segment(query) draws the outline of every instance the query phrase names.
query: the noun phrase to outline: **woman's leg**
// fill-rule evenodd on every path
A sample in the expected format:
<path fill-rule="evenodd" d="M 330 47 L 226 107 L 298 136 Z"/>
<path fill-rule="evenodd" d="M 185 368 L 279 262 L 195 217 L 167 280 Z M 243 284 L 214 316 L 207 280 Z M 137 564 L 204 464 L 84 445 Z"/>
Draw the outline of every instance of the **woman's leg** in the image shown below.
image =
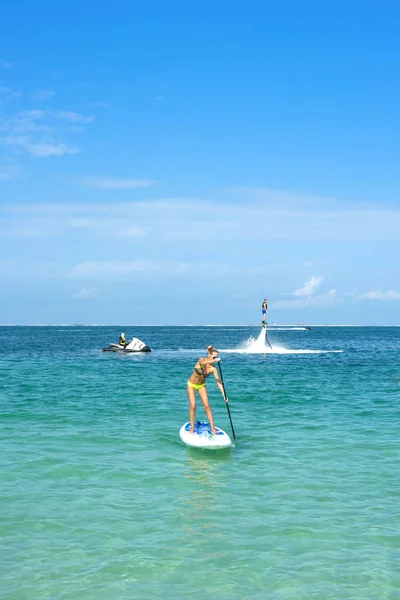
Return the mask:
<path fill-rule="evenodd" d="M 194 433 L 194 425 L 196 414 L 196 395 L 195 391 L 191 386 L 187 385 L 187 393 L 190 406 L 190 412 L 189 412 L 191 428 L 191 433 Z"/>
<path fill-rule="evenodd" d="M 207 415 L 208 420 L 210 424 L 212 433 L 216 433 L 214 424 L 213 415 L 211 409 L 209 405 L 207 389 L 208 388 L 204 387 L 197 391 L 198 392 L 204 408 Z"/>

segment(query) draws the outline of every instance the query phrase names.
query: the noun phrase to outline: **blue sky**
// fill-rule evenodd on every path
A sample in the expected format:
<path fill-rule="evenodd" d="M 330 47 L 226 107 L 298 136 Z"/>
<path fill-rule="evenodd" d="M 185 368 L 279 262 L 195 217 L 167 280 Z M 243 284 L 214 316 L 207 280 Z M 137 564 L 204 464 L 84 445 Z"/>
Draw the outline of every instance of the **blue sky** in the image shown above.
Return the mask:
<path fill-rule="evenodd" d="M 399 37 L 400 3 L 392 1 L 362 1 L 208 2 L 72 2 L 61 9 L 46 1 L 3 6 L 0 29 L 0 323 L 202 324 L 259 322 L 261 299 L 268 297 L 270 323 L 312 323 L 399 324 L 400 299 L 400 122 Z"/>

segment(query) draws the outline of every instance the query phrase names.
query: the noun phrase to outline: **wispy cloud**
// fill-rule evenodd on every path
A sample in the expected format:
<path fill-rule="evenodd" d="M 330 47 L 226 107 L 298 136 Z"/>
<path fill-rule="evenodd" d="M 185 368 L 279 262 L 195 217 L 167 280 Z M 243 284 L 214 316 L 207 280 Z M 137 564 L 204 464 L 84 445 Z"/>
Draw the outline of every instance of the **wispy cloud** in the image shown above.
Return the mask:
<path fill-rule="evenodd" d="M 56 226 L 52 226 L 51 222 L 47 221 L 37 222 L 39 221 L 32 219 L 10 227 L 7 227 L 0 233 L 5 236 L 20 238 L 32 238 L 36 239 L 43 238 L 52 238 L 60 236 L 60 229 Z"/>
<path fill-rule="evenodd" d="M 13 180 L 17 173 L 18 173 L 18 169 L 15 167 L 1 166 L 0 164 L 0 181 L 8 181 Z"/>
<path fill-rule="evenodd" d="M 323 277 L 312 277 L 310 280 L 306 281 L 303 287 L 295 290 L 293 293 L 294 296 L 313 296 L 319 286 L 320 286 L 324 279 Z"/>
<path fill-rule="evenodd" d="M 21 111 L 0 119 L 0 141 L 7 147 L 22 150 L 34 157 L 38 157 L 61 156 L 67 154 L 75 154 L 79 152 L 79 148 L 62 138 L 72 135 L 75 131 L 68 125 L 59 123 L 64 118 L 59 116 L 60 112 L 56 113 L 51 110 L 43 110 L 35 109 Z M 81 124 L 89 122 L 90 118 L 86 118 L 78 113 L 71 113 L 74 115 L 80 115 L 72 118 L 64 117 L 70 124 L 75 122 L 80 119 Z"/>
<path fill-rule="evenodd" d="M 68 221 L 68 225 L 72 228 L 82 229 L 85 228 L 85 229 L 90 227 L 92 222 L 88 219 L 77 218 L 73 218 Z"/>
<path fill-rule="evenodd" d="M 271 308 L 306 308 L 311 306 L 318 307 L 323 307 L 335 305 L 338 300 L 336 290 L 332 289 L 326 293 L 318 295 L 310 296 L 306 296 L 296 299 L 279 300 L 271 303 Z"/>
<path fill-rule="evenodd" d="M 29 153 L 35 156 L 40 157 L 57 156 L 61 156 L 65 154 L 76 154 L 80 151 L 78 147 L 63 143 L 54 144 L 46 143 L 38 143 L 36 144 L 30 144 L 25 146 Z"/>
<path fill-rule="evenodd" d="M 7 137 L 3 139 L 8 146 L 16 146 L 25 149 L 31 156 L 38 157 L 61 156 L 65 154 L 76 154 L 80 152 L 79 148 L 63 143 L 46 143 L 44 142 L 32 143 L 28 137 L 21 136 L 17 137 Z"/>
<path fill-rule="evenodd" d="M 115 236 L 120 237 L 130 237 L 134 238 L 143 237 L 147 235 L 149 231 L 149 229 L 148 228 L 134 227 L 129 227 L 131 228 L 121 229 L 117 229 L 115 232 Z"/>
<path fill-rule="evenodd" d="M 374 290 L 376 291 L 371 291 L 360 295 L 359 298 L 362 299 L 366 299 L 383 301 L 396 300 L 400 300 L 400 292 L 398 292 L 391 290 L 384 292 L 378 290 Z"/>
<path fill-rule="evenodd" d="M 21 96 L 21 93 L 16 91 L 9 87 L 5 86 L 0 86 L 0 104 L 3 104 Z"/>
<path fill-rule="evenodd" d="M 12 65 L 11 64 L 9 61 L 2 59 L 0 59 L 0 68 L 4 68 L 7 69 L 11 68 Z"/>
<path fill-rule="evenodd" d="M 68 220 L 84 218 L 91 222 L 90 229 L 102 235 L 115 235 L 115 231 L 119 231 L 139 228 L 148 231 L 158 241 L 163 240 L 170 243 L 187 242 L 194 243 L 242 241 L 265 242 L 278 240 L 294 242 L 299 241 L 376 241 L 397 241 L 400 228 L 400 208 L 382 203 L 373 207 L 363 202 L 349 208 L 336 201 L 329 205 L 307 202 L 300 197 L 295 207 L 286 201 L 286 195 L 281 202 L 277 191 L 269 202 L 250 201 L 245 195 L 238 204 L 237 200 L 213 201 L 202 198 L 174 198 L 146 201 L 87 204 L 55 204 L 24 206 L 11 206 L 8 210 L 28 215 L 34 214 L 36 219 L 50 218 L 66 227 Z M 115 192 L 149 186 L 153 181 L 133 179 L 120 179 L 104 177 L 84 177 L 80 183 L 98 189 L 111 190 Z"/>
<path fill-rule="evenodd" d="M 94 107 L 101 108 L 108 110 L 113 110 L 116 108 L 113 104 L 106 102 L 100 101 L 96 101 L 98 102 L 92 102 L 90 105 Z"/>
<path fill-rule="evenodd" d="M 29 97 L 32 99 L 38 101 L 46 100 L 54 96 L 56 92 L 52 90 L 40 89 L 32 91 Z"/>
<path fill-rule="evenodd" d="M 59 111 L 54 114 L 56 118 L 72 122 L 73 123 L 88 123 L 92 122 L 95 118 L 94 116 L 86 116 L 80 113 L 72 111 Z"/>
<path fill-rule="evenodd" d="M 161 274 L 168 276 L 185 276 L 190 273 L 193 276 L 204 274 L 211 276 L 219 276 L 234 273 L 233 267 L 227 264 L 212 262 L 203 262 L 197 263 L 165 261 L 155 261 L 142 259 L 134 261 L 88 261 L 78 264 L 67 272 L 67 277 L 78 279 L 105 281 L 119 281 L 129 279 L 135 273 L 157 273 L 158 279 Z"/>
<path fill-rule="evenodd" d="M 72 295 L 73 300 L 74 299 L 92 299 L 98 297 L 98 293 L 96 289 L 96 288 L 87 287 L 83 287 L 76 293 Z"/>
<path fill-rule="evenodd" d="M 228 190 L 228 194 L 232 193 L 250 208 L 250 214 L 260 213 L 264 215 L 263 223 L 265 234 L 270 239 L 287 239 L 293 241 L 301 240 L 314 241 L 355 241 L 398 240 L 398 231 L 400 227 L 400 210 L 398 204 L 385 202 L 382 198 L 376 202 L 344 202 L 339 199 L 264 188 L 253 188 L 249 187 Z M 265 223 L 268 223 L 268 231 L 266 231 Z"/>
<path fill-rule="evenodd" d="M 27 281 L 50 280 L 60 279 L 60 265 L 54 262 L 48 261 L 43 262 L 34 260 L 25 260 L 9 259 L 7 260 L 0 260 L 0 277 L 4 280 L 22 281 L 27 282 Z"/>
<path fill-rule="evenodd" d="M 100 190 L 115 190 L 134 189 L 152 186 L 157 182 L 149 180 L 133 179 L 114 178 L 106 177 L 84 177 L 79 180 L 84 184 L 89 187 Z"/>
<path fill-rule="evenodd" d="M 275 308 L 303 308 L 311 306 L 326 306 L 334 304 L 337 298 L 336 290 L 332 289 L 325 293 L 321 294 L 316 294 L 317 290 L 325 279 L 322 277 L 314 277 L 306 281 L 302 287 L 287 295 L 296 297 L 295 298 L 276 301 L 270 304 Z"/>
<path fill-rule="evenodd" d="M 87 261 L 78 264 L 67 273 L 68 276 L 74 278 L 112 279 L 117 279 L 138 271 L 150 271 L 159 270 L 159 264 L 155 262 L 143 260 L 132 261 L 128 262 L 112 260 L 114 261 Z"/>

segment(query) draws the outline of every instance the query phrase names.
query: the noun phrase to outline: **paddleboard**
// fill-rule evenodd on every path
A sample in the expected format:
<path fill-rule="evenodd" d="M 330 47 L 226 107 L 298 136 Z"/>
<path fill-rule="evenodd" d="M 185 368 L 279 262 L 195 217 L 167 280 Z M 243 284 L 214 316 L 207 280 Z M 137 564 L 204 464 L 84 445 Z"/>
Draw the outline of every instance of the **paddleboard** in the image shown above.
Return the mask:
<path fill-rule="evenodd" d="M 197 421 L 195 424 L 195 432 L 190 434 L 190 423 L 188 422 L 183 425 L 180 430 L 180 439 L 187 445 L 193 447 L 202 448 L 217 449 L 228 448 L 232 446 L 232 440 L 222 429 L 215 427 L 217 434 L 213 435 L 211 432 L 210 424 L 207 422 L 203 422 Z"/>

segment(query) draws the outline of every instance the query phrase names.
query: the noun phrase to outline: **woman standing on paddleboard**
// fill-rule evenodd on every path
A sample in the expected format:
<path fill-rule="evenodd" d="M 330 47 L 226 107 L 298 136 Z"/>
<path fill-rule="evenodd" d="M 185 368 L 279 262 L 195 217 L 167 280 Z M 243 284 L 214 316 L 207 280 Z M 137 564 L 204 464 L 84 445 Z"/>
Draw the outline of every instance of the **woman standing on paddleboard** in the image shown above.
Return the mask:
<path fill-rule="evenodd" d="M 208 348 L 207 358 L 201 357 L 195 365 L 193 373 L 187 383 L 187 391 L 190 407 L 190 432 L 194 434 L 194 426 L 196 414 L 196 391 L 198 392 L 210 424 L 212 433 L 216 434 L 212 412 L 209 405 L 208 396 L 206 385 L 206 378 L 213 373 L 217 384 L 224 398 L 224 390 L 216 368 L 214 365 L 215 362 L 220 362 L 219 353 L 211 344 Z"/>

